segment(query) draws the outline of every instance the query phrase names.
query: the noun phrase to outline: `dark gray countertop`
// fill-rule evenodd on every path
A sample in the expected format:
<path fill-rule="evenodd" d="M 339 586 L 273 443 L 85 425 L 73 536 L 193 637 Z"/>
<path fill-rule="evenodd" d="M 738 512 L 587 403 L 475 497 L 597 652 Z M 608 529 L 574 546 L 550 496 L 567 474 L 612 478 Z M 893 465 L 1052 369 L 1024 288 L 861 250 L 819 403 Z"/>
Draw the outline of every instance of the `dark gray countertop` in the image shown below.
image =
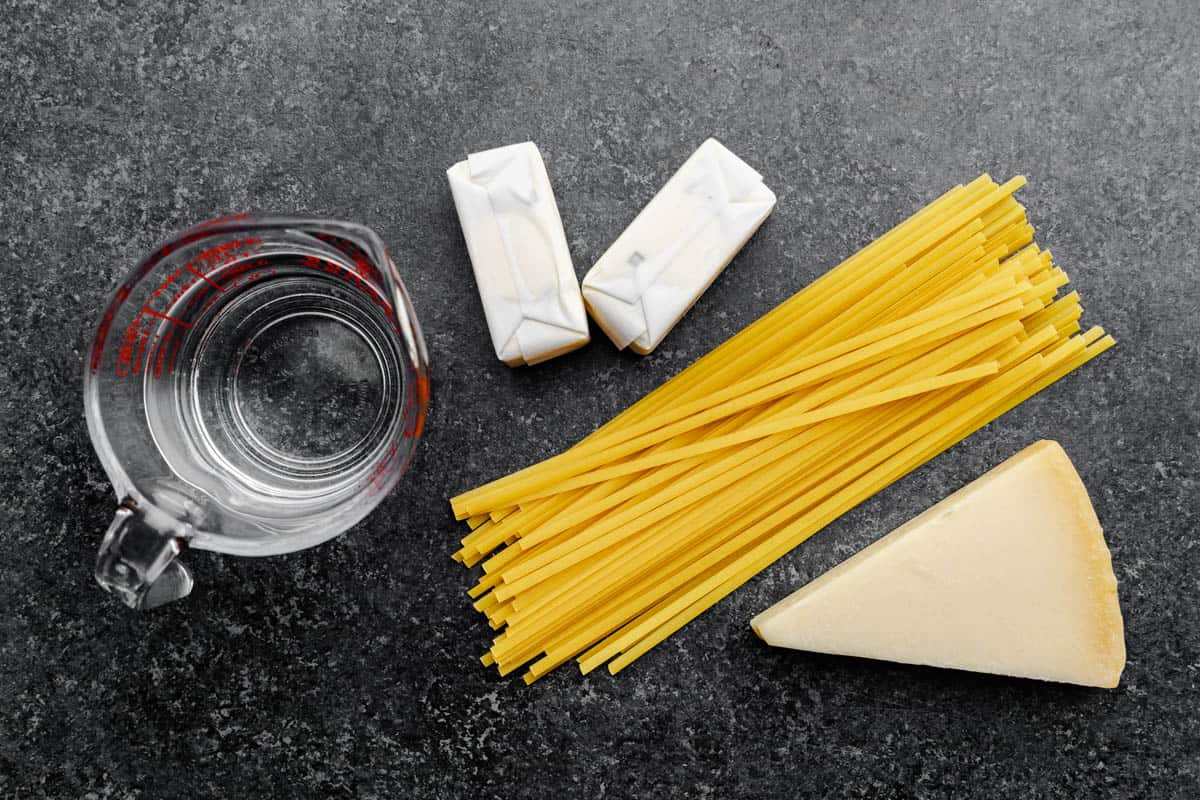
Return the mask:
<path fill-rule="evenodd" d="M 1200 798 L 1200 547 L 1197 542 L 1200 429 L 1200 270 L 1195 259 L 1200 158 L 1200 18 L 1189 0 L 1135 4 L 1031 2 L 812 3 L 515 3 L 225 2 L 99 3 L 8 0 L 0 5 L 0 275 L 0 405 L 0 796 L 77 798 L 276 797 L 875 797 Z M 983 171 L 1031 178 L 1021 195 L 1044 243 L 1073 277 L 1092 321 L 1114 332 L 1120 346 L 838 521 L 615 679 L 563 669 L 530 689 L 478 667 L 489 632 L 463 596 L 469 575 L 447 557 L 461 532 L 448 513 L 447 496 L 563 448 L 942 191 Z M 227 211 L 279 210 L 360 220 L 380 232 L 401 268 L 426 331 L 435 371 L 435 402 L 414 470 L 370 518 L 334 543 L 269 561 L 192 553 L 198 588 L 190 600 L 144 615 L 127 611 L 93 585 L 91 563 L 115 499 L 88 441 L 80 404 L 81 357 L 106 293 L 154 242 L 191 223 Z M 1103 691 L 766 649 L 746 627 L 753 614 L 1035 439 L 1060 439 L 1088 484 L 1114 553 L 1130 657 L 1120 689 Z M 542 147 L 580 275 L 698 143 L 713 134 L 762 172 L 779 197 L 777 212 L 655 355 L 618 354 L 600 334 L 588 348 L 534 369 L 511 370 L 494 359 L 443 173 L 463 153 L 531 138 Z"/>

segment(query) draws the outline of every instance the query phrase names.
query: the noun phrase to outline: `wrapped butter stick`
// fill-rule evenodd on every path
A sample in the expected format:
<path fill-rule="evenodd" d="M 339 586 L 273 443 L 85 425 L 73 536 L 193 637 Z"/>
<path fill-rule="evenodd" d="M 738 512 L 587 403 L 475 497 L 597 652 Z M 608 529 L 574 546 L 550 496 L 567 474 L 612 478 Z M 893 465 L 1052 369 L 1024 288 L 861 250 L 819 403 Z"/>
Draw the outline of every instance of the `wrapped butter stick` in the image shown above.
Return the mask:
<path fill-rule="evenodd" d="M 644 355 L 655 348 L 711 284 L 771 212 L 777 200 L 758 173 L 716 140 L 710 138 L 697 149 L 589 271 L 582 284 L 583 298 L 593 318 L 619 348 L 629 347 Z"/>
<path fill-rule="evenodd" d="M 508 365 L 535 364 L 576 348 L 589 341 L 588 326 L 578 284 L 547 172 L 537 147 L 531 141 L 472 154 L 446 171 L 497 356 Z"/>

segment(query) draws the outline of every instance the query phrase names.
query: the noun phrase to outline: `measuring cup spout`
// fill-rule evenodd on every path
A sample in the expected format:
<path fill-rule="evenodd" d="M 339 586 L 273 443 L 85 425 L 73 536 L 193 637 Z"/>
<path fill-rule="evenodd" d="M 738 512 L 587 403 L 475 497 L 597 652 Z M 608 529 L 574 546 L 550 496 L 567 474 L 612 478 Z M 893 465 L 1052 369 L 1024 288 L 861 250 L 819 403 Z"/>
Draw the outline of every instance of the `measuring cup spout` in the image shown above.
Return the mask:
<path fill-rule="evenodd" d="M 163 532 L 147 522 L 132 499 L 126 499 L 118 509 L 101 545 L 95 569 L 95 578 L 103 589 L 116 595 L 129 607 L 138 610 L 150 609 L 187 596 L 193 588 L 193 579 L 188 569 L 176 559 L 185 547 L 184 540 L 168 532 Z"/>

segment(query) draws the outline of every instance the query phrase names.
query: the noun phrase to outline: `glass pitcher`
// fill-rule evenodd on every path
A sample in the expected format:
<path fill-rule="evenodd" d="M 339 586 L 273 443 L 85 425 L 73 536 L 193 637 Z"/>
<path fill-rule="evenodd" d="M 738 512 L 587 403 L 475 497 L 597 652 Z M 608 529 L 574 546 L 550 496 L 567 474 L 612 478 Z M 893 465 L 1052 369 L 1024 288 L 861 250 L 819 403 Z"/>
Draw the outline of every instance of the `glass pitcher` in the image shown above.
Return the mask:
<path fill-rule="evenodd" d="M 328 220 L 238 215 L 210 221 L 187 230 L 156 249 L 119 286 L 98 324 L 84 374 L 84 402 L 90 437 L 119 498 L 118 510 L 101 543 L 95 574 L 99 584 L 135 609 L 150 608 L 188 595 L 192 577 L 177 557 L 187 546 L 252 557 L 305 549 L 338 535 L 368 514 L 396 484 L 411 458 L 422 427 L 429 394 L 428 357 L 415 315 L 396 269 L 379 238 L 365 226 Z"/>

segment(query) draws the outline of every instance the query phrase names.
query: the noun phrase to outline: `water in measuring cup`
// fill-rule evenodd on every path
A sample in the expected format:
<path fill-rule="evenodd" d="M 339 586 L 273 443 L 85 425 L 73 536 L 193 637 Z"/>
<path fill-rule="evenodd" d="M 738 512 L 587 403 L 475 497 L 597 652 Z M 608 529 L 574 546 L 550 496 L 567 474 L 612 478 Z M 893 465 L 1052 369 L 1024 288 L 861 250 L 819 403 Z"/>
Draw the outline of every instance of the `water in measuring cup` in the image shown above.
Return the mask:
<path fill-rule="evenodd" d="M 188 291 L 173 299 L 170 313 L 156 313 L 162 322 L 157 349 L 163 363 L 147 366 L 144 380 L 147 416 L 156 444 L 172 471 L 229 507 L 259 517 L 292 517 L 368 480 L 388 456 L 386 449 L 404 420 L 403 402 L 407 363 L 398 347 L 394 313 L 373 282 L 347 272 L 363 267 L 330 251 L 317 258 L 308 247 L 260 247 L 250 256 L 202 273 Z"/>

